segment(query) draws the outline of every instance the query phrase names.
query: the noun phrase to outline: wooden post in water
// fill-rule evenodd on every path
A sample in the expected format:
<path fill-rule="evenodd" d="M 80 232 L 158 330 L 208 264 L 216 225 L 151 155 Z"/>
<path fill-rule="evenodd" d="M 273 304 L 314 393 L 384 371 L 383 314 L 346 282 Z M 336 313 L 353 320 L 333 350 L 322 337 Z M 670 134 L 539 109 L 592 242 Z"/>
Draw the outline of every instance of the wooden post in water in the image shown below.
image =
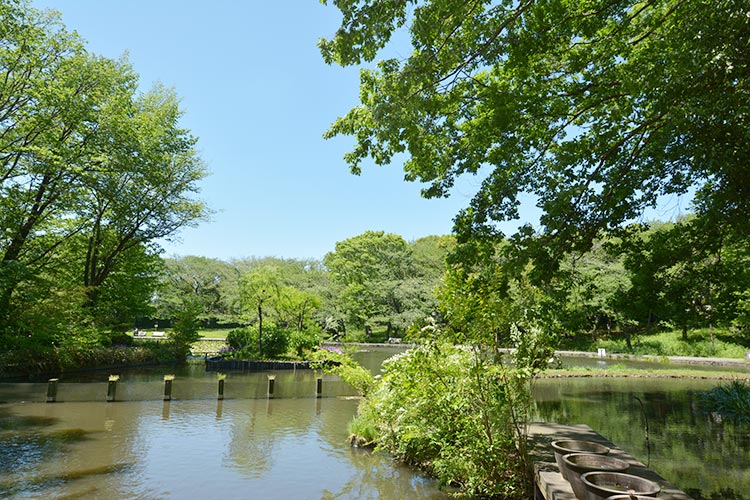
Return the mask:
<path fill-rule="evenodd" d="M 226 376 L 226 374 L 220 373 L 218 375 L 218 400 L 223 400 L 224 398 L 224 388 Z"/>
<path fill-rule="evenodd" d="M 164 378 L 165 385 L 164 388 L 164 401 L 171 401 L 172 395 L 172 382 L 176 376 L 172 375 L 165 375 Z"/>
<path fill-rule="evenodd" d="M 48 380 L 47 397 L 47 403 L 56 402 L 57 393 L 58 389 L 58 385 L 59 379 L 57 378 L 53 378 Z"/>
<path fill-rule="evenodd" d="M 109 375 L 108 383 L 107 398 L 107 402 L 114 402 L 116 395 L 116 386 L 119 379 L 119 375 Z"/>
<path fill-rule="evenodd" d="M 274 398 L 274 391 L 275 375 L 268 375 L 268 392 L 267 396 L 269 400 Z"/>
<path fill-rule="evenodd" d="M 323 382 L 322 375 L 321 377 L 317 377 L 316 382 L 316 397 L 321 399 L 322 395 L 322 388 Z"/>

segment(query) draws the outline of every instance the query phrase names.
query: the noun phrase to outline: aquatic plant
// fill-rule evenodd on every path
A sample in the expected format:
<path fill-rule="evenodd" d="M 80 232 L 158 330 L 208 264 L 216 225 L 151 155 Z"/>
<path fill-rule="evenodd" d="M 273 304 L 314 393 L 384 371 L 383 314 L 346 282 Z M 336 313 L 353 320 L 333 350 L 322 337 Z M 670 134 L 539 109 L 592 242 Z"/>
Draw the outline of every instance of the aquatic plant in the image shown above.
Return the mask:
<path fill-rule="evenodd" d="M 746 381 L 735 380 L 730 383 L 718 386 L 708 391 L 698 394 L 699 407 L 706 413 L 714 413 L 720 415 L 722 418 L 731 420 L 739 423 L 750 424 L 750 386 Z"/>

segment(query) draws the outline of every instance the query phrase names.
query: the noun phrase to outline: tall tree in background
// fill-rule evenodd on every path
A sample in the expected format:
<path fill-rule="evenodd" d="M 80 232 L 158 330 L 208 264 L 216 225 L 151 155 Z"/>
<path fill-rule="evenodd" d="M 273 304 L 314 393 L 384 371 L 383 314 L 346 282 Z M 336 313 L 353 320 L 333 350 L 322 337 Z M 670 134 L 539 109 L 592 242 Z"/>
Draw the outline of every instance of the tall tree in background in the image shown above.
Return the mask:
<path fill-rule="evenodd" d="M 519 229 L 517 249 L 530 249 L 539 269 L 551 269 L 568 249 L 586 250 L 601 231 L 637 217 L 661 195 L 684 194 L 694 187 L 698 194 L 697 211 L 717 224 L 731 225 L 748 234 L 750 206 L 750 56 L 750 8 L 745 0 L 652 0 L 533 1 L 443 0 L 388 2 L 344 0 L 334 2 L 344 15 L 341 26 L 332 38 L 319 43 L 325 61 L 348 66 L 373 61 L 398 30 L 408 29 L 413 49 L 405 60 L 387 59 L 361 71 L 360 104 L 334 123 L 325 136 L 348 135 L 356 137 L 356 146 L 345 158 L 356 174 L 366 157 L 385 165 L 398 153 L 407 152 L 406 179 L 430 183 L 423 196 L 447 196 L 459 175 L 484 175 L 483 183 L 469 205 L 455 219 L 460 241 L 477 235 L 498 235 L 497 222 L 519 218 L 520 194 L 531 193 L 542 210 L 542 237 L 536 237 L 530 225 Z"/>
<path fill-rule="evenodd" d="M 650 323 L 661 321 L 671 323 L 682 330 L 683 339 L 687 341 L 689 329 L 696 326 L 706 327 L 716 323 L 730 324 L 738 313 L 738 301 L 750 287 L 750 274 L 747 270 L 749 255 L 745 238 L 726 227 L 707 225 L 707 219 L 700 217 L 685 217 L 674 223 L 666 223 L 647 225 L 634 225 L 626 230 L 622 249 L 625 256 L 625 264 L 632 286 L 624 301 L 632 311 L 640 311 L 640 314 L 631 312 L 636 319 Z"/>
<path fill-rule="evenodd" d="M 156 274 L 154 258 L 159 252 L 156 240 L 172 236 L 181 228 L 195 223 L 207 214 L 203 204 L 192 197 L 206 171 L 194 148 L 196 139 L 177 125 L 181 113 L 174 92 L 160 87 L 138 95 L 138 76 L 126 60 L 115 61 L 87 53 L 77 35 L 68 33 L 56 13 L 35 10 L 24 0 L 0 0 L 0 176 L 0 330 L 14 337 L 40 334 L 30 299 L 58 293 L 55 307 L 70 309 L 59 317 L 76 318 L 76 324 L 61 324 L 57 327 L 62 333 L 74 326 L 101 328 L 123 328 L 123 322 L 142 311 L 149 298 L 138 285 L 128 299 L 115 299 L 112 290 L 128 294 L 122 277 L 129 272 L 153 285 Z M 61 289 L 63 282 L 70 286 L 66 292 Z"/>
<path fill-rule="evenodd" d="M 414 322 L 425 318 L 437 309 L 435 291 L 443 269 L 445 256 L 452 244 L 452 238 L 433 237 L 408 244 L 401 236 L 380 231 L 367 231 L 360 235 L 338 242 L 334 251 L 325 256 L 324 262 L 334 286 L 339 286 L 337 302 L 345 313 L 347 323 L 358 328 L 365 326 L 381 325 L 386 327 L 389 336 L 395 332 L 401 333 Z"/>
<path fill-rule="evenodd" d="M 413 264 L 410 250 L 406 242 L 401 236 L 380 231 L 367 231 L 362 234 L 336 243 L 335 250 L 327 254 L 324 259 L 325 266 L 331 274 L 332 280 L 341 287 L 339 302 L 347 314 L 347 322 L 356 327 L 364 327 L 371 318 L 388 316 L 392 310 L 387 303 L 387 297 L 401 281 L 413 275 Z"/>
<path fill-rule="evenodd" d="M 242 275 L 240 282 L 240 295 L 243 313 L 248 322 L 257 322 L 258 328 L 258 354 L 263 356 L 263 328 L 264 320 L 270 312 L 274 310 L 280 299 L 280 292 L 283 286 L 279 269 L 274 266 L 259 266 Z"/>
<path fill-rule="evenodd" d="M 215 326 L 219 323 L 234 323 L 239 319 L 234 317 L 232 307 L 235 300 L 235 290 L 238 286 L 240 273 L 234 266 L 221 260 L 195 256 L 165 259 L 164 271 L 161 276 L 162 282 L 156 297 L 157 318 L 173 318 L 183 305 L 187 302 L 200 304 L 198 318 L 205 326 Z"/>

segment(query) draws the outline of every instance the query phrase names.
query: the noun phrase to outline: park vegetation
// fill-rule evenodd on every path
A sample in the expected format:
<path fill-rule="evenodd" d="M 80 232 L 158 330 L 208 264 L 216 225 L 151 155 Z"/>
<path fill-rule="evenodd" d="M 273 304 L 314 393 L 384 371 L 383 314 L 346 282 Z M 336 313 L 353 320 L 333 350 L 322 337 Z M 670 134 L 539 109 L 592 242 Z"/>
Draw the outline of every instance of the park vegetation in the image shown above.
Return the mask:
<path fill-rule="evenodd" d="M 196 138 L 178 125 L 182 112 L 175 91 L 158 85 L 140 92 L 138 76 L 125 57 L 114 60 L 88 53 L 79 35 L 66 29 L 56 12 L 34 10 L 23 0 L 0 1 L 1 36 L 0 53 L 0 343 L 5 351 L 21 351 L 36 358 L 56 357 L 56 349 L 91 349 L 116 344 L 119 334 L 149 312 L 149 302 L 163 265 L 156 241 L 173 236 L 179 229 L 198 223 L 208 211 L 194 196 L 206 170 L 195 149 Z"/>
<path fill-rule="evenodd" d="M 457 180 L 466 175 L 482 178 L 476 195 L 455 219 L 454 234 L 407 241 L 398 235 L 374 230 L 345 239 L 320 261 L 257 257 L 227 261 L 196 256 L 162 258 L 158 242 L 207 217 L 208 209 L 194 196 L 206 170 L 196 151 L 197 139 L 179 125 L 181 113 L 175 92 L 158 85 L 142 92 L 127 58 L 113 60 L 88 53 L 79 37 L 65 28 L 56 13 L 32 9 L 26 0 L 0 0 L 0 371 L 30 366 L 30 358 L 43 370 L 116 362 L 184 359 L 201 328 L 229 327 L 230 355 L 257 358 L 310 356 L 322 361 L 340 354 L 316 350 L 322 340 L 363 341 L 412 340 L 419 347 L 386 363 L 382 377 L 374 380 L 343 358 L 337 370 L 366 396 L 353 426 L 370 442 L 438 476 L 443 484 L 479 497 L 528 498 L 528 469 L 524 435 L 533 384 L 557 344 L 593 346 L 617 338 L 628 352 L 647 348 L 650 336 L 673 330 L 686 345 L 695 327 L 709 332 L 711 353 L 724 341 L 750 346 L 750 177 L 748 173 L 750 102 L 750 14 L 744 1 L 617 0 L 513 2 L 434 0 L 403 2 L 335 1 L 343 16 L 340 30 L 319 44 L 325 62 L 361 66 L 361 104 L 334 122 L 325 136 L 351 135 L 356 143 L 345 159 L 356 174 L 368 159 L 381 166 L 405 155 L 405 179 L 425 183 L 425 197 L 448 196 Z M 693 196 L 690 211 L 668 221 L 643 222 L 643 212 L 667 197 Z M 521 200 L 531 198 L 542 212 L 538 226 L 523 224 L 512 236 L 502 233 L 499 223 L 518 219 Z M 135 341 L 126 331 L 158 324 L 169 331 L 169 343 Z M 375 59 L 401 30 L 413 45 L 406 58 Z"/>
<path fill-rule="evenodd" d="M 627 349 L 633 349 L 633 332 L 649 334 L 664 324 L 678 330 L 684 343 L 696 323 L 708 327 L 713 350 L 716 325 L 731 325 L 746 336 L 748 219 L 749 209 L 750 62 L 746 43 L 750 36 L 750 10 L 743 0 L 686 0 L 497 1 L 429 0 L 394 2 L 340 0 L 333 3 L 343 16 L 338 31 L 318 43 L 325 62 L 360 67 L 360 103 L 334 122 L 324 137 L 352 136 L 355 146 L 344 158 L 356 175 L 368 160 L 382 166 L 401 159 L 406 180 L 425 182 L 424 197 L 449 196 L 460 177 L 477 176 L 482 182 L 468 205 L 455 218 L 456 251 L 451 254 L 440 290 L 440 322 L 430 327 L 448 342 L 469 347 L 489 364 L 487 384 L 460 402 L 476 409 L 492 394 L 500 394 L 489 417 L 509 421 L 505 415 L 522 409 L 529 384 L 511 385 L 501 374 L 508 369 L 523 381 L 535 363 L 510 365 L 493 356 L 499 344 L 512 345 L 513 332 L 543 331 L 546 338 L 563 338 L 586 332 L 593 342 L 616 331 L 623 333 Z M 445 482 L 459 485 L 462 493 L 501 498 L 529 498 L 529 492 L 514 487 L 513 478 L 524 476 L 523 464 L 494 459 L 502 474 L 483 467 L 470 451 L 491 450 L 493 444 L 512 441 L 521 452 L 525 441 L 513 434 L 513 425 L 496 426 L 467 451 L 459 445 L 467 431 L 478 437 L 488 420 L 459 425 L 445 434 L 431 435 L 437 420 L 420 416 L 420 408 L 441 408 L 443 393 L 434 393 L 434 381 L 449 364 L 439 368 L 406 362 L 384 376 L 379 390 L 394 394 L 396 412 L 369 401 L 362 410 L 387 450 L 433 469 Z M 692 196 L 691 215 L 666 224 L 639 224 L 645 210 L 684 196 Z M 538 227 L 526 221 L 507 238 L 500 223 L 519 220 L 523 201 L 532 199 L 541 213 Z M 469 360 L 445 378 L 453 385 L 469 384 L 474 378 Z M 406 387 L 390 386 L 391 378 Z"/>

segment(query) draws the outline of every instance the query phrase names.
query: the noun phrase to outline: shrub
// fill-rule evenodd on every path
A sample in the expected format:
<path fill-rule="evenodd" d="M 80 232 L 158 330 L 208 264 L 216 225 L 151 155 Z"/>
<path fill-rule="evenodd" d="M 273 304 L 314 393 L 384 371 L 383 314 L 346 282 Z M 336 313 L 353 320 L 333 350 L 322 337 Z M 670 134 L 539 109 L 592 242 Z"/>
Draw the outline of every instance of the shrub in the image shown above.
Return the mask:
<path fill-rule="evenodd" d="M 290 344 L 290 332 L 275 325 L 276 324 L 264 324 L 262 338 L 262 351 L 261 356 L 265 358 L 275 358 L 286 354 Z"/>
<path fill-rule="evenodd" d="M 310 330 L 304 330 L 302 331 L 294 331 L 290 336 L 290 346 L 299 357 L 303 356 L 304 352 L 315 350 L 320 344 L 322 339 L 320 334 L 318 331 Z"/>
<path fill-rule="evenodd" d="M 357 427 L 367 429 L 369 425 L 375 429 L 379 448 L 386 450 L 404 462 L 422 467 L 439 479 L 442 485 L 452 485 L 471 495 L 522 498 L 526 493 L 525 460 L 517 448 L 513 407 L 515 402 L 514 385 L 505 380 L 498 365 L 487 362 L 479 352 L 436 343 L 428 343 L 384 362 L 382 379 L 360 408 Z"/>
<path fill-rule="evenodd" d="M 263 329 L 262 346 L 262 355 L 259 351 L 259 331 L 257 325 L 233 330 L 227 336 L 227 344 L 231 347 L 238 350 L 231 355 L 235 358 L 275 358 L 286 354 L 290 344 L 290 332 L 277 326 L 272 323 L 264 323 Z"/>
<path fill-rule="evenodd" d="M 528 498 L 531 480 L 526 447 L 526 427 L 530 417 L 532 383 L 537 373 L 544 368 L 551 354 L 548 335 L 534 326 L 523 330 L 511 325 L 510 338 L 515 348 L 508 354 L 502 354 L 480 347 L 459 347 L 436 340 L 428 340 L 407 352 L 395 356 L 384 362 L 382 376 L 374 380 L 350 429 L 366 432 L 363 441 L 376 440 L 379 447 L 404 462 L 421 467 L 439 479 L 442 485 L 457 486 L 463 495 L 512 499 Z"/>
<path fill-rule="evenodd" d="M 321 368 L 327 372 L 337 375 L 345 382 L 355 389 L 361 395 L 366 397 L 375 383 L 375 379 L 370 371 L 363 367 L 340 349 L 335 347 L 322 347 L 312 354 L 313 367 L 317 368 Z"/>
<path fill-rule="evenodd" d="M 115 346 L 129 346 L 133 345 L 134 340 L 131 336 L 126 333 L 122 332 L 112 332 L 102 337 L 102 345 L 106 347 Z"/>
<path fill-rule="evenodd" d="M 257 345 L 257 328 L 255 331 L 250 327 L 232 329 L 227 336 L 226 341 L 228 345 L 236 350 L 241 350 L 252 345 Z"/>

